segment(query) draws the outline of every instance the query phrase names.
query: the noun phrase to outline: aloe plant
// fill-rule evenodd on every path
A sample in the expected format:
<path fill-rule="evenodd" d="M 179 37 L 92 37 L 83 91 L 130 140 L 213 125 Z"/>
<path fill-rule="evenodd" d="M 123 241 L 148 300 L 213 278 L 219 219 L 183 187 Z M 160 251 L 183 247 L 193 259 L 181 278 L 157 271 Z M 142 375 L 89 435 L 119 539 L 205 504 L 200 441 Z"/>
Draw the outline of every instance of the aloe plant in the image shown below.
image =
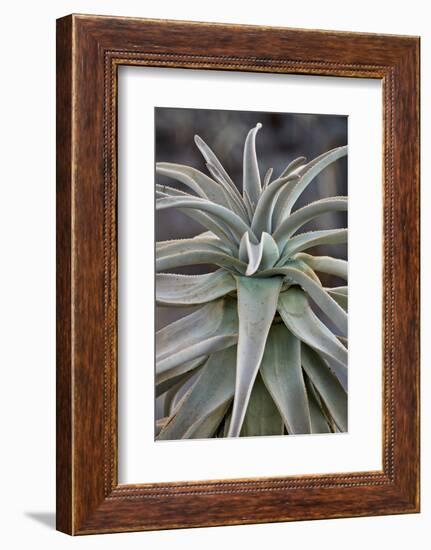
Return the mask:
<path fill-rule="evenodd" d="M 302 156 L 293 161 L 274 180 L 271 169 L 261 179 L 256 152 L 256 135 L 262 124 L 257 124 L 246 136 L 243 159 L 243 188 L 241 193 L 212 150 L 198 135 L 195 142 L 205 160 L 210 177 L 193 167 L 163 162 L 156 165 L 156 173 L 183 183 L 184 190 L 156 183 L 156 210 L 176 208 L 201 224 L 205 231 L 193 238 L 156 242 L 156 303 L 165 306 L 191 306 L 190 313 L 158 331 L 156 335 L 156 396 L 164 395 L 164 416 L 156 421 L 157 440 L 171 439 L 346 432 L 347 425 L 347 286 L 329 288 L 322 285 L 317 273 L 332 274 L 347 281 L 347 261 L 328 256 L 316 256 L 309 253 L 314 246 L 347 243 L 347 229 L 340 228 L 300 232 L 304 225 L 322 214 L 347 210 L 347 197 L 324 198 L 295 209 L 298 198 L 324 168 L 347 154 L 347 146 L 333 149 L 308 162 Z M 217 269 L 213 272 L 201 275 L 173 274 L 172 269 L 196 264 L 213 264 Z"/>

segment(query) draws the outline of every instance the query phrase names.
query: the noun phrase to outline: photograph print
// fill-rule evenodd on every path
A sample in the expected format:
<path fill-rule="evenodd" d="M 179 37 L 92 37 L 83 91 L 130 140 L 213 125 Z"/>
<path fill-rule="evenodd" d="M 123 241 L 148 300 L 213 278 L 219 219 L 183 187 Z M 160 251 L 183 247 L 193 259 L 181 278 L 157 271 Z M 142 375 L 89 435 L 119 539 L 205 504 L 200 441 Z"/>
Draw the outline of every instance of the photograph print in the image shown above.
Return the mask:
<path fill-rule="evenodd" d="M 342 433 L 348 431 L 348 285 L 347 115 L 282 113 L 155 107 L 155 301 L 155 440 L 170 440 Z"/>

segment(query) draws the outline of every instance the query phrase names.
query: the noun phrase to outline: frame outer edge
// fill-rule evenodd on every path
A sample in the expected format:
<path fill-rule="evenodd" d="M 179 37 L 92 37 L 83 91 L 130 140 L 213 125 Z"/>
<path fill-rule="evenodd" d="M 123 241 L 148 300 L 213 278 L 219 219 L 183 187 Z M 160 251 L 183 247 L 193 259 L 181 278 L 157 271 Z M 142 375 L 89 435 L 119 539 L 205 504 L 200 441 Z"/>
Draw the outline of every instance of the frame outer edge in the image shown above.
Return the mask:
<path fill-rule="evenodd" d="M 395 203 L 394 213 L 395 249 L 395 327 L 398 332 L 398 340 L 403 344 L 394 346 L 395 364 L 405 363 L 409 369 L 400 370 L 394 384 L 398 386 L 398 397 L 403 406 L 396 409 L 395 419 L 397 426 L 398 444 L 402 450 L 397 457 L 398 484 L 411 512 L 419 512 L 420 508 L 420 303 L 420 115 L 419 107 L 420 93 L 420 38 L 412 38 L 411 46 L 396 67 L 396 94 L 395 133 L 396 145 L 394 149 L 395 158 L 401 158 L 403 162 L 398 164 L 395 176 L 396 191 L 398 199 Z"/>
<path fill-rule="evenodd" d="M 72 356 L 72 197 L 72 144 L 73 140 L 72 119 L 73 88 L 72 77 L 72 50 L 73 16 L 68 16 L 57 20 L 56 28 L 56 144 L 56 271 L 56 529 L 71 535 L 74 531 L 73 520 L 73 440 L 72 379 L 73 375 Z"/>

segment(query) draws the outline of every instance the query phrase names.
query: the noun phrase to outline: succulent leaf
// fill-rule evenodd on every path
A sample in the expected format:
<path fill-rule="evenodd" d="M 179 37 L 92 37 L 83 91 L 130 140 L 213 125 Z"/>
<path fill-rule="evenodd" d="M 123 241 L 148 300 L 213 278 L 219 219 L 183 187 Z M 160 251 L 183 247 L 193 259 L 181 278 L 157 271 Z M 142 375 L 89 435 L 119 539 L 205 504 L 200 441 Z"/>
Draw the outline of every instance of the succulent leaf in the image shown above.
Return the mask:
<path fill-rule="evenodd" d="M 211 437 L 217 429 L 233 398 L 235 385 L 235 348 L 230 348 L 211 355 L 195 383 L 183 400 L 181 404 L 160 432 L 158 439 L 163 440 L 189 438 L 200 438 Z"/>
<path fill-rule="evenodd" d="M 282 256 L 278 264 L 283 266 L 283 263 L 297 253 L 315 246 L 333 244 L 343 244 L 347 242 L 347 229 L 333 229 L 329 230 L 321 230 L 298 234 L 290 239 L 288 241 L 282 252 Z"/>
<path fill-rule="evenodd" d="M 212 273 L 200 275 L 156 274 L 156 303 L 160 305 L 167 305 L 176 306 L 193 305 L 206 303 L 222 297 L 236 289 L 236 284 L 234 278 L 229 272 L 220 269 Z"/>
<path fill-rule="evenodd" d="M 306 164 L 306 157 L 302 156 L 300 156 L 291 161 L 287 166 L 282 172 L 280 175 L 280 178 L 291 174 Z"/>
<path fill-rule="evenodd" d="M 270 183 L 271 178 L 273 173 L 273 168 L 269 168 L 265 174 L 263 182 L 263 190 L 267 188 L 267 187 Z"/>
<path fill-rule="evenodd" d="M 348 298 L 347 287 L 335 287 L 331 288 L 327 288 L 326 290 L 331 297 L 347 312 L 348 310 Z"/>
<path fill-rule="evenodd" d="M 273 229 L 277 228 L 285 218 L 286 210 L 286 203 L 289 197 L 293 190 L 294 185 L 287 185 L 282 187 L 277 196 L 273 208 L 271 225 Z M 299 180 L 294 180 L 296 184 Z"/>
<path fill-rule="evenodd" d="M 202 363 L 199 368 L 185 373 L 177 377 L 175 381 L 171 380 L 161 384 L 163 386 L 167 386 L 168 382 L 172 382 L 167 390 L 163 393 L 156 393 L 156 397 L 163 394 L 162 400 L 163 406 L 163 415 L 168 419 L 180 405 L 182 400 L 195 382 L 203 365 Z"/>
<path fill-rule="evenodd" d="M 317 391 L 325 403 L 332 417 L 341 431 L 347 431 L 347 394 L 336 377 L 331 371 L 326 363 L 317 352 L 306 345 L 302 344 L 301 349 L 301 361 L 304 369 Z"/>
<path fill-rule="evenodd" d="M 261 238 L 262 254 L 262 258 L 260 263 L 259 268 L 263 270 L 273 267 L 279 259 L 280 255 L 279 249 L 276 243 L 270 234 L 263 232 Z"/>
<path fill-rule="evenodd" d="M 262 126 L 259 122 L 255 127 L 250 130 L 245 141 L 243 160 L 243 189 L 251 204 L 253 211 L 258 203 L 261 192 L 261 182 L 257 158 L 256 151 L 256 134 Z"/>
<path fill-rule="evenodd" d="M 243 192 L 243 199 L 248 215 L 249 220 L 251 221 L 253 217 L 253 212 L 254 210 L 251 199 L 250 198 L 247 191 L 245 189 Z"/>
<path fill-rule="evenodd" d="M 344 260 L 339 259 L 328 256 L 315 256 L 304 253 L 295 254 L 295 258 L 306 263 L 315 271 L 330 274 L 347 280 L 348 276 L 348 262 Z"/>
<path fill-rule="evenodd" d="M 348 370 L 345 366 L 334 360 L 330 357 L 326 355 L 321 354 L 327 363 L 330 369 L 335 375 L 346 392 L 348 391 Z M 337 337 L 340 341 L 347 349 L 347 345 L 346 345 L 347 340 L 340 337 Z M 346 342 L 343 342 L 344 339 Z"/>
<path fill-rule="evenodd" d="M 347 146 L 339 147 L 329 151 L 321 155 L 307 164 L 307 165 L 301 173 L 301 177 L 297 185 L 287 200 L 285 210 L 285 216 L 287 217 L 290 213 L 294 205 L 299 197 L 317 175 L 333 162 L 347 155 Z"/>
<path fill-rule="evenodd" d="M 156 252 L 157 254 L 163 250 L 168 249 L 174 245 L 179 246 L 187 247 L 189 245 L 193 248 L 197 244 L 202 244 L 214 247 L 213 248 L 225 253 L 229 253 L 229 249 L 226 244 L 223 242 L 210 231 L 206 231 L 191 238 L 177 239 L 161 241 L 156 242 Z"/>
<path fill-rule="evenodd" d="M 194 197 L 196 195 L 193 195 L 189 193 L 179 189 L 169 186 L 160 184 L 156 184 L 156 199 L 159 198 L 164 198 L 170 196 Z"/>
<path fill-rule="evenodd" d="M 321 281 L 313 270 L 305 263 L 299 260 L 295 259 L 290 259 L 285 262 L 283 266 L 274 265 L 276 266 L 260 270 L 255 276 L 260 278 L 271 277 L 277 275 L 283 275 L 286 267 L 290 267 L 301 271 L 302 272 L 318 284 L 321 285 Z M 283 285 L 286 286 L 287 280 L 286 278 Z"/>
<path fill-rule="evenodd" d="M 344 310 L 330 294 L 319 284 L 302 271 L 293 267 L 280 267 L 265 271 L 270 275 L 283 275 L 292 282 L 301 286 L 312 299 L 333 322 L 340 330 L 344 337 L 347 333 L 348 318 Z"/>
<path fill-rule="evenodd" d="M 250 216 L 242 198 L 238 191 L 233 192 L 232 187 L 227 183 L 225 179 L 214 165 L 206 162 L 206 167 L 210 173 L 215 179 L 221 185 L 232 210 L 240 215 L 244 220 L 244 221 L 249 222 Z"/>
<path fill-rule="evenodd" d="M 235 254 L 237 251 L 237 246 L 232 233 L 227 225 L 220 220 L 211 217 L 206 213 L 195 209 L 185 208 L 184 209 L 178 208 L 182 213 L 199 223 L 204 227 L 208 229 L 222 241 L 223 241 L 229 251 Z M 174 188 L 157 184 L 156 187 L 156 197 L 157 199 L 170 197 L 195 198 L 194 196 Z"/>
<path fill-rule="evenodd" d="M 271 267 L 276 263 L 279 257 L 279 250 L 276 243 L 269 234 L 264 232 L 261 237 L 260 243 L 258 244 L 251 243 L 248 233 L 245 233 L 241 241 L 239 249 L 239 259 L 245 263 L 248 263 L 245 275 L 250 276 L 254 274 L 259 268 L 264 269 Z"/>
<path fill-rule="evenodd" d="M 254 436 L 282 435 L 284 432 L 284 424 L 279 412 L 272 398 L 262 380 L 261 376 L 257 375 L 251 394 L 249 402 L 240 435 L 241 437 Z"/>
<path fill-rule="evenodd" d="M 200 136 L 195 135 L 194 139 L 197 146 L 204 158 L 207 163 L 214 166 L 217 170 L 220 175 L 225 181 L 232 189 L 234 193 L 240 195 L 234 183 L 228 174 L 215 154 L 212 150 Z"/>
<path fill-rule="evenodd" d="M 169 418 L 168 417 L 164 417 L 156 420 L 155 425 L 155 432 L 156 438 L 160 433 L 161 429 L 165 426 Z"/>
<path fill-rule="evenodd" d="M 340 364 L 345 369 L 347 365 L 347 350 L 332 333 L 314 313 L 309 304 L 306 294 L 299 287 L 293 286 L 286 291 L 281 293 L 279 299 L 278 310 L 284 322 L 291 332 L 298 338 L 320 353 L 331 358 Z"/>
<path fill-rule="evenodd" d="M 163 246 L 156 250 L 156 271 L 158 272 L 182 266 L 204 264 L 214 264 L 237 273 L 244 273 L 248 265 L 239 260 L 224 249 L 213 242 L 209 242 L 203 239 L 186 239 L 175 241 L 171 244 Z"/>
<path fill-rule="evenodd" d="M 221 299 L 202 306 L 196 311 L 168 325 L 156 333 L 156 371 L 158 375 L 170 370 L 182 364 L 204 355 L 208 355 L 216 351 L 233 346 L 238 338 L 238 318 L 235 301 L 231 299 Z"/>
<path fill-rule="evenodd" d="M 246 213 L 241 195 L 234 183 L 228 174 L 215 154 L 199 135 L 195 135 L 195 142 L 206 162 L 207 167 L 212 175 L 217 179 L 227 192 L 229 197 L 233 199 L 237 207 L 241 209 L 245 213 Z"/>
<path fill-rule="evenodd" d="M 196 197 L 168 197 L 157 199 L 156 204 L 156 209 L 161 210 L 174 207 L 176 208 L 187 209 L 187 208 L 199 210 L 207 213 L 212 218 L 218 219 L 225 223 L 236 239 L 237 243 L 239 243 L 244 232 L 249 231 L 250 229 L 243 219 L 230 210 L 220 205 L 215 204 L 209 201 Z M 257 243 L 257 240 L 252 231 L 251 236 Z"/>
<path fill-rule="evenodd" d="M 301 343 L 284 325 L 275 325 L 270 330 L 260 371 L 264 382 L 276 405 L 282 417 L 287 430 L 289 434 L 302 434 L 311 432 L 310 417 L 305 385 L 301 365 Z"/>
<path fill-rule="evenodd" d="M 276 180 L 268 187 L 263 191 L 257 204 L 252 221 L 252 230 L 258 238 L 264 232 L 272 233 L 272 217 L 274 208 L 279 192 L 284 188 L 293 189 L 298 180 L 298 176 L 287 176 L 287 177 Z"/>
<path fill-rule="evenodd" d="M 241 429 L 252 389 L 264 352 L 267 336 L 275 314 L 283 277 L 276 277 L 265 279 L 259 279 L 237 276 L 237 292 L 239 329 L 237 353 L 235 394 L 232 415 L 229 430 L 229 437 L 238 437 Z"/>
<path fill-rule="evenodd" d="M 215 181 L 199 171 L 190 167 L 171 163 L 158 163 L 156 166 L 156 173 L 172 178 L 183 183 L 196 192 L 198 196 L 230 209 L 244 219 L 244 221 L 248 221 L 248 216 L 244 206 L 233 192 L 231 186 L 227 184 L 222 180 Z M 175 188 L 159 184 L 156 185 L 157 199 L 166 195 L 173 196 L 187 196 L 191 197 L 195 196 Z"/>
<path fill-rule="evenodd" d="M 301 208 L 293 213 L 280 224 L 274 232 L 273 236 L 280 249 L 283 249 L 290 237 L 301 227 L 308 222 L 320 215 L 331 212 L 343 211 L 347 210 L 347 197 L 331 197 L 333 198 L 321 199 Z"/>
<path fill-rule="evenodd" d="M 239 256 L 240 260 L 247 264 L 247 268 L 245 273 L 248 277 L 256 272 L 261 262 L 263 249 L 262 248 L 262 243 L 255 244 L 250 241 L 249 233 L 247 231 L 243 236 L 240 243 L 239 250 Z"/>
<path fill-rule="evenodd" d="M 155 380 L 156 384 L 156 397 L 164 393 L 180 382 L 182 383 L 188 379 L 188 375 L 203 365 L 207 358 L 205 355 L 192 360 L 178 365 L 170 369 L 167 369 L 161 372 L 156 372 Z"/>
<path fill-rule="evenodd" d="M 310 415 L 311 425 L 311 433 L 314 434 L 330 433 L 331 429 L 323 412 L 320 401 L 313 386 L 312 385 L 307 376 L 305 378 Z"/>
<path fill-rule="evenodd" d="M 200 197 L 221 205 L 230 208 L 230 204 L 227 200 L 222 187 L 216 182 L 198 170 L 191 167 L 172 163 L 156 163 L 156 173 L 163 176 L 169 177 L 178 181 L 189 187 Z"/>

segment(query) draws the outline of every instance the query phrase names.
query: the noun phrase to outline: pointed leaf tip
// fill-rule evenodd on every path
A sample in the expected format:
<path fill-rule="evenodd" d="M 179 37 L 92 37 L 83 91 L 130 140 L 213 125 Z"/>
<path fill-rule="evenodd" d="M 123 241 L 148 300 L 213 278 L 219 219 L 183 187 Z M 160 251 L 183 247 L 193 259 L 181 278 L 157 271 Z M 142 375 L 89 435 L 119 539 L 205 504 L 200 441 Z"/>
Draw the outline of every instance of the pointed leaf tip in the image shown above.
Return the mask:
<path fill-rule="evenodd" d="M 279 258 L 279 249 L 270 234 L 263 232 L 259 243 L 257 244 L 252 243 L 248 233 L 244 234 L 241 240 L 239 251 L 239 257 L 241 261 L 248 264 L 245 274 L 247 276 L 253 275 L 259 268 L 266 269 L 273 266 Z"/>
<path fill-rule="evenodd" d="M 261 192 L 261 182 L 256 152 L 256 146 L 255 141 L 258 130 L 263 126 L 259 123 L 249 131 L 245 141 L 243 160 L 243 185 L 244 195 L 248 195 L 253 208 L 255 208 L 258 203 Z"/>

